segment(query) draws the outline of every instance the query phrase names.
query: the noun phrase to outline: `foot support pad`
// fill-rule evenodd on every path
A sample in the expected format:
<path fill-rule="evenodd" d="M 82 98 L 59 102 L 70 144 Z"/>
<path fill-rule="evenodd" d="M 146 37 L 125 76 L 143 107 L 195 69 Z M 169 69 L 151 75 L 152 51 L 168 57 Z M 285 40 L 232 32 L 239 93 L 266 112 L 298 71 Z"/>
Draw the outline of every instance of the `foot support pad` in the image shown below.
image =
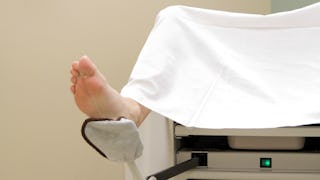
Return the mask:
<path fill-rule="evenodd" d="M 108 119 L 88 119 L 83 123 L 81 131 L 83 137 L 89 145 L 91 145 L 98 152 L 103 156 L 113 161 L 124 162 L 128 162 L 133 161 L 142 155 L 143 145 L 137 128 L 134 122 L 124 118 L 120 118 L 122 119 L 116 121 Z"/>

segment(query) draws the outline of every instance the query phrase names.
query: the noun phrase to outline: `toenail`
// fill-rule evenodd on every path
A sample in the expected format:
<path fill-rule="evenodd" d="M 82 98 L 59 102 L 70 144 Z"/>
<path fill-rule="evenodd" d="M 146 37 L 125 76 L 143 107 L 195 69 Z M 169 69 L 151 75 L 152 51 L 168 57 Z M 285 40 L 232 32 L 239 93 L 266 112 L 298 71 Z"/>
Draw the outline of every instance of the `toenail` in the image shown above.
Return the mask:
<path fill-rule="evenodd" d="M 87 78 L 88 76 L 86 73 L 82 72 L 80 72 L 78 76 L 79 77 L 83 78 Z"/>

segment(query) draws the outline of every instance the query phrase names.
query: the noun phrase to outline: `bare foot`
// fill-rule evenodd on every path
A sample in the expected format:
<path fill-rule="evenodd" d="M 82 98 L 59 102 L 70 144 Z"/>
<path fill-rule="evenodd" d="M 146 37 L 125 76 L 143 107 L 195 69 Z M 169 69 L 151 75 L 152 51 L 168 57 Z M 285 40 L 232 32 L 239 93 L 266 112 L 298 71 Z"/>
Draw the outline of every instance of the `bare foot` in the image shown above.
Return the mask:
<path fill-rule="evenodd" d="M 75 101 L 80 110 L 87 115 L 92 118 L 106 118 L 115 120 L 121 117 L 125 117 L 134 121 L 137 125 L 141 124 L 143 120 L 149 112 L 149 110 L 132 100 L 131 99 L 122 97 L 119 93 L 110 86 L 103 75 L 99 72 L 97 68 L 87 56 L 82 56 L 79 61 L 73 62 L 71 72 L 72 75 L 71 80 L 73 84 L 71 87 L 71 90 L 74 95 Z"/>

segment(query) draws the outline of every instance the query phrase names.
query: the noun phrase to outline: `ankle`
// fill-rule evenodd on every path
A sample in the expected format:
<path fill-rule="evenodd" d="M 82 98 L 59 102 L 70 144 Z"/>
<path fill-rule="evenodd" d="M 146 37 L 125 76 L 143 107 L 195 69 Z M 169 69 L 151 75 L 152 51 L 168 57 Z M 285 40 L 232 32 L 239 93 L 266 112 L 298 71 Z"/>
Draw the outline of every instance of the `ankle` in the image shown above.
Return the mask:
<path fill-rule="evenodd" d="M 146 112 L 145 108 L 141 105 L 135 101 L 129 98 L 124 98 L 126 110 L 126 115 L 123 115 L 127 118 L 134 121 L 138 128 L 140 126 L 146 117 L 148 113 L 149 112 Z"/>

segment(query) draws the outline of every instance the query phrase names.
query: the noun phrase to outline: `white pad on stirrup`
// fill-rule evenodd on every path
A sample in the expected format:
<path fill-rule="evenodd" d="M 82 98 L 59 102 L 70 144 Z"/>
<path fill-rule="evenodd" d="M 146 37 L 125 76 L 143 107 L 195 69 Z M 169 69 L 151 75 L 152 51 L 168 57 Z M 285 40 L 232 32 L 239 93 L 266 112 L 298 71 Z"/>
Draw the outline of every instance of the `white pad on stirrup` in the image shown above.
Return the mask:
<path fill-rule="evenodd" d="M 108 119 L 88 119 L 83 123 L 82 128 L 82 134 L 85 140 L 96 150 L 103 156 L 109 159 L 109 160 L 121 162 L 125 161 L 126 162 L 133 161 L 142 155 L 143 147 L 138 130 L 134 122 L 124 118 L 120 118 L 122 119 L 116 121 Z"/>

